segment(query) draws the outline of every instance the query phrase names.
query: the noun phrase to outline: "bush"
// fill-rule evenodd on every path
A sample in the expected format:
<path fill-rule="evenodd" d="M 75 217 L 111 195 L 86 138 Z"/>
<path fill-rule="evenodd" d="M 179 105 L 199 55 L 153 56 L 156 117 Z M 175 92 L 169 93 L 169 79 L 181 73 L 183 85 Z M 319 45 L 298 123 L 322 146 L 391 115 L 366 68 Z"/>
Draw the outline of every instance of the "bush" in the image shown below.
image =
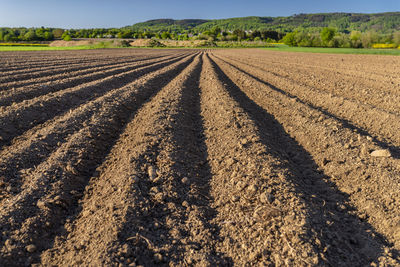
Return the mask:
<path fill-rule="evenodd" d="M 199 43 L 195 46 L 200 47 L 214 47 L 217 45 L 212 41 L 203 41 Z"/>
<path fill-rule="evenodd" d="M 64 41 L 71 41 L 72 40 L 71 36 L 67 34 L 67 36 L 66 34 L 63 38 Z"/>
<path fill-rule="evenodd" d="M 325 44 L 329 44 L 333 39 L 336 34 L 336 30 L 332 28 L 323 28 L 320 34 L 321 38 L 321 39 Z"/>
<path fill-rule="evenodd" d="M 362 45 L 364 48 L 368 48 L 372 47 L 373 44 L 378 42 L 378 36 L 376 32 L 370 31 L 369 32 L 363 33 L 361 36 L 361 41 Z"/>
<path fill-rule="evenodd" d="M 395 32 L 393 35 L 393 42 L 398 46 L 400 46 L 400 32 Z"/>
<path fill-rule="evenodd" d="M 152 39 L 150 40 L 148 45 L 151 47 L 165 47 L 165 45 L 154 39 Z"/>
<path fill-rule="evenodd" d="M 290 33 L 286 34 L 284 38 L 283 37 L 283 41 L 286 45 L 293 46 L 297 46 L 296 35 L 297 33 L 295 32 Z"/>

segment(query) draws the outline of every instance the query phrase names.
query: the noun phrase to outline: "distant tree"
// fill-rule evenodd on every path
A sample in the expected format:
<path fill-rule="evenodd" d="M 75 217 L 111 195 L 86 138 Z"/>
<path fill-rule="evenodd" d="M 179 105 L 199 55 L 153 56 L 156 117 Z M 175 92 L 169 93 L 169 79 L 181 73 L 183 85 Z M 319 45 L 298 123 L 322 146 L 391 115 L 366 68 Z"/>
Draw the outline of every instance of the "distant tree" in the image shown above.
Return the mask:
<path fill-rule="evenodd" d="M 44 40 L 49 41 L 54 39 L 54 37 L 52 33 L 48 31 L 44 33 Z"/>
<path fill-rule="evenodd" d="M 394 33 L 393 36 L 393 41 L 396 45 L 400 46 L 400 32 L 398 31 Z"/>
<path fill-rule="evenodd" d="M 10 34 L 5 34 L 3 38 L 3 41 L 7 42 L 12 41 L 13 38 L 12 37 Z"/>
<path fill-rule="evenodd" d="M 327 44 L 332 40 L 336 33 L 336 29 L 332 28 L 323 28 L 320 34 L 322 41 L 326 44 Z"/>
<path fill-rule="evenodd" d="M 351 47 L 356 48 L 360 48 L 362 47 L 361 38 L 361 32 L 359 31 L 353 31 L 350 33 L 350 37 Z"/>
<path fill-rule="evenodd" d="M 297 32 L 293 32 L 286 34 L 284 38 L 283 37 L 283 41 L 286 45 L 293 46 L 297 46 L 296 36 Z"/>
<path fill-rule="evenodd" d="M 308 34 L 304 32 L 300 32 L 296 34 L 295 39 L 295 43 L 296 41 L 297 46 L 304 47 L 308 47 L 312 46 L 312 41 L 309 34 Z"/>
<path fill-rule="evenodd" d="M 143 33 L 143 37 L 147 39 L 150 39 L 155 36 L 154 33 L 150 32 L 151 31 L 147 31 Z M 132 36 L 133 34 L 133 33 L 129 31 L 129 34 L 124 35 L 128 37 L 124 37 L 127 38 L 131 38 L 127 36 Z"/>
<path fill-rule="evenodd" d="M 212 34 L 215 39 L 218 35 L 219 34 L 221 33 L 221 28 L 219 26 L 215 26 L 211 29 L 210 34 L 211 36 Z"/>
<path fill-rule="evenodd" d="M 171 34 L 168 32 L 162 32 L 161 37 L 161 39 L 171 39 Z"/>
<path fill-rule="evenodd" d="M 18 39 L 18 37 L 17 30 L 11 29 L 9 29 L 7 34 L 5 35 L 4 40 L 5 41 L 17 41 Z"/>
<path fill-rule="evenodd" d="M 37 39 L 37 37 L 36 32 L 32 29 L 28 31 L 24 36 L 24 40 L 28 41 L 32 41 Z"/>
<path fill-rule="evenodd" d="M 272 39 L 276 41 L 280 40 L 283 36 L 280 36 L 279 32 L 270 30 L 264 30 L 259 34 L 261 34 L 261 38 L 264 39 L 268 39 L 268 38 Z"/>
<path fill-rule="evenodd" d="M 255 40 L 255 38 L 257 38 L 261 39 L 261 32 L 257 30 L 254 31 L 249 34 L 249 38 L 253 40 Z"/>
<path fill-rule="evenodd" d="M 72 37 L 68 34 L 64 35 L 62 36 L 64 36 L 63 39 L 65 41 L 71 41 L 72 39 Z"/>
<path fill-rule="evenodd" d="M 62 29 L 53 29 L 52 33 L 55 39 L 56 38 L 62 38 L 62 36 L 64 32 L 64 30 Z"/>
<path fill-rule="evenodd" d="M 362 34 L 361 37 L 361 41 L 362 45 L 364 48 L 368 48 L 372 46 L 373 44 L 378 42 L 378 38 L 379 38 L 376 32 L 374 31 L 369 31 L 367 32 Z"/>
<path fill-rule="evenodd" d="M 246 39 L 246 32 L 240 29 L 237 29 L 233 31 L 233 34 L 237 36 L 239 42 L 240 41 Z"/>

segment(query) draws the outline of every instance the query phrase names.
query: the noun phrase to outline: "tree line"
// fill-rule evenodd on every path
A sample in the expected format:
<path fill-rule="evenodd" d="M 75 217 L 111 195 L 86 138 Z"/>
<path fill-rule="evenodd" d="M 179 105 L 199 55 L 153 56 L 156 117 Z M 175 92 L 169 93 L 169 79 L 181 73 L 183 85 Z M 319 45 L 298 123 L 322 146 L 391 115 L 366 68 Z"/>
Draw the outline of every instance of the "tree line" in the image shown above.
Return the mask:
<path fill-rule="evenodd" d="M 322 47 L 345 48 L 371 48 L 375 44 L 379 43 L 386 44 L 393 44 L 396 46 L 400 46 L 400 31 L 388 34 L 380 34 L 372 30 L 364 32 L 356 31 L 352 31 L 349 33 L 338 32 L 336 28 L 327 27 L 318 32 L 296 31 L 286 34 L 282 41 L 289 46 L 312 47 Z"/>
<path fill-rule="evenodd" d="M 239 29 L 231 31 L 225 31 L 218 27 L 213 27 L 212 29 L 201 32 L 194 32 L 189 30 L 175 31 L 160 31 L 134 30 L 126 28 L 116 29 L 118 28 L 106 29 L 102 28 L 92 29 L 71 29 L 67 30 L 56 28 L 0 28 L 0 41 L 7 42 L 30 41 L 51 41 L 57 39 L 62 39 L 68 41 L 74 38 L 109 38 L 132 39 L 147 39 L 154 38 L 159 39 L 182 40 L 194 40 L 192 39 L 215 41 L 239 41 L 244 40 L 251 41 L 255 40 L 278 41 L 285 35 L 281 32 L 270 30 L 263 30 L 247 31 Z"/>
<path fill-rule="evenodd" d="M 133 30 L 129 28 L 115 28 L 107 29 L 103 28 L 91 29 L 72 29 L 66 30 L 58 28 L 0 28 L 0 41 L 7 42 L 11 42 L 26 41 L 30 42 L 51 41 L 57 39 L 62 39 L 68 41 L 74 38 L 95 38 L 146 39 L 154 38 L 159 39 L 182 40 L 232 41 L 258 41 L 277 42 L 281 41 L 290 46 L 317 47 L 368 48 L 377 43 L 400 45 L 400 31 L 384 34 L 371 30 L 364 32 L 354 30 L 348 33 L 339 31 L 339 28 L 327 27 L 320 29 L 304 29 L 300 28 L 292 32 L 286 33 L 273 30 L 251 30 L 247 31 L 242 29 L 226 30 L 218 26 L 215 26 L 210 29 L 200 32 L 194 32 L 190 30 L 172 31 L 161 31 Z"/>

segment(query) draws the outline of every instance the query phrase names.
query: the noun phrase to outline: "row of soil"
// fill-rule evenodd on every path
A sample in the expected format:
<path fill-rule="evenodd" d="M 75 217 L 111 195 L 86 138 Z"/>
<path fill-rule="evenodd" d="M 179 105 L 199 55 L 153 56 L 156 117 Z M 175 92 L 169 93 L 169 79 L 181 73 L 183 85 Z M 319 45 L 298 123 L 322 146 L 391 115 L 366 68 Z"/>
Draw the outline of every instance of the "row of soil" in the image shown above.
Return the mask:
<path fill-rule="evenodd" d="M 183 264 L 222 265 L 249 263 L 249 252 L 252 256 L 251 262 L 269 262 L 271 250 L 275 251 L 272 262 L 283 263 L 285 257 L 280 255 L 281 249 L 290 254 L 293 245 L 296 249 L 298 244 L 285 244 L 297 241 L 302 229 L 293 229 L 290 219 L 295 220 L 293 213 L 287 214 L 281 209 L 289 210 L 283 202 L 278 208 L 274 197 L 270 204 L 262 183 L 257 177 L 240 176 L 247 172 L 237 165 L 236 188 L 234 195 L 231 188 L 220 187 L 228 181 L 215 172 L 215 163 L 225 159 L 226 152 L 236 152 L 232 145 L 237 147 L 241 138 L 253 134 L 249 142 L 256 141 L 255 127 L 245 114 L 238 119 L 246 129 L 237 129 L 228 138 L 230 144 L 224 152 L 216 151 L 221 147 L 220 138 L 228 133 L 217 129 L 231 129 L 224 119 L 234 119 L 224 103 L 216 103 L 212 100 L 221 94 L 214 87 L 217 80 L 207 57 L 201 72 L 202 60 L 197 60 L 139 111 L 132 122 L 128 124 L 120 139 L 114 147 L 108 159 L 99 170 L 99 177 L 87 188 L 81 212 L 74 223 L 65 228 L 72 229 L 58 239 L 54 247 L 42 254 L 42 263 L 63 265 L 86 264 L 136 264 L 153 265 L 166 264 L 179 266 Z M 258 152 L 263 146 L 245 144 L 244 153 L 237 155 L 236 160 L 248 160 L 250 154 L 258 155 L 254 162 L 258 165 L 249 167 L 254 175 L 264 163 L 271 178 L 282 174 L 280 170 L 274 170 L 279 164 L 279 159 L 264 157 Z M 318 257 L 311 247 L 303 244 L 289 260 L 304 265 L 310 261 L 319 262 Z M 265 219 L 276 219 L 264 227 L 285 229 L 292 237 L 271 238 L 271 232 L 261 230 Z M 291 191 L 281 184 L 273 187 L 286 195 Z M 292 208 L 301 206 L 292 194 Z M 257 242 L 248 240 L 254 232 L 259 235 Z M 245 113 L 236 107 L 237 114 Z M 230 248 L 234 242 L 241 245 Z M 223 108 L 215 111 L 216 104 Z M 246 196 L 246 191 L 251 193 L 251 197 Z M 284 247 L 275 247 L 282 242 Z M 303 260 L 297 257 L 301 252 Z M 243 219 L 238 221 L 238 214 Z M 277 182 L 270 181 L 271 185 Z"/>
<path fill-rule="evenodd" d="M 129 56 L 133 56 L 147 54 L 159 54 L 160 52 L 155 51 L 132 49 L 125 49 L 121 50 L 112 50 L 108 51 L 104 50 L 80 51 L 78 54 L 77 51 L 47 51 L 42 53 L 38 52 L 29 52 L 25 53 L 21 52 L 17 52 L 18 54 L 12 52 L 2 53 L 2 57 L 0 59 L 1 64 L 0 70 L 7 72 L 12 71 L 17 71 L 21 70 L 25 72 L 30 69 L 37 69 L 80 62 L 85 63 L 91 61 L 102 61 L 123 59 Z M 164 50 L 164 52 L 168 52 L 168 50 Z"/>
<path fill-rule="evenodd" d="M 373 105 L 382 109 L 400 114 L 399 97 L 400 80 L 394 81 L 382 78 L 375 80 L 369 80 L 364 77 L 355 77 L 348 73 L 322 69 L 317 66 L 312 67 L 299 65 L 294 67 L 284 61 L 276 64 L 271 64 L 269 58 L 261 56 L 257 58 L 245 59 L 244 61 L 242 57 L 235 56 L 231 58 L 240 59 L 245 63 L 249 64 L 253 67 L 257 67 L 269 72 L 273 75 L 310 87 L 325 91 L 334 95 L 339 95 L 357 102 Z M 348 63 L 343 63 L 339 69 L 343 69 Z"/>
<path fill-rule="evenodd" d="M 135 68 L 142 67 L 157 62 L 163 61 L 177 56 L 178 55 L 170 56 L 143 59 L 125 63 L 112 65 L 106 67 L 94 68 L 87 70 L 80 71 L 62 74 L 60 75 L 50 75 L 40 79 L 36 79 L 26 82 L 23 87 L 17 88 L 14 87 L 10 90 L 0 93 L 0 106 L 14 105 L 22 101 L 45 94 L 47 94 L 62 90 L 67 88 L 79 85 L 81 86 L 92 81 L 95 81 L 103 78 L 115 76 L 115 75 L 129 71 Z"/>
<path fill-rule="evenodd" d="M 128 90 L 134 85 L 143 81 L 167 68 L 169 64 L 166 64 L 154 69 L 143 69 L 143 76 L 138 79 L 105 92 L 97 97 L 89 100 L 85 103 L 79 106 L 72 107 L 66 112 L 52 118 L 28 130 L 21 135 L 16 137 L 9 146 L 4 146 L 1 152 L 2 180 L 4 188 L 10 187 L 10 189 L 3 192 L 4 195 L 18 193 L 21 188 L 23 174 L 46 158 L 49 154 L 52 151 L 74 132 L 78 130 L 82 125 L 87 126 L 87 122 L 95 112 L 102 108 L 101 103 L 105 102 L 110 102 L 112 98 L 124 91 Z M 34 150 L 37 155 L 33 159 L 29 156 Z"/>
<path fill-rule="evenodd" d="M 3 72 L 6 76 L 1 77 L 0 82 L 3 83 L 8 82 L 15 81 L 19 79 L 27 79 L 35 77 L 35 75 L 40 74 L 43 72 L 58 71 L 56 70 L 61 69 L 67 67 L 75 67 L 83 64 L 107 62 L 108 59 L 103 60 L 82 58 L 72 59 L 69 61 L 60 60 L 56 58 L 49 60 L 49 63 L 47 64 L 42 63 L 41 60 L 37 60 L 34 62 L 41 62 L 34 64 L 28 64 L 22 67 L 21 64 L 18 64 L 18 67 L 9 67 Z"/>
<path fill-rule="evenodd" d="M 27 130 L 52 118 L 57 115 L 62 113 L 72 108 L 81 105 L 90 100 L 100 96 L 109 91 L 123 86 L 128 84 L 147 72 L 159 69 L 169 64 L 187 56 L 178 55 L 177 57 L 150 64 L 145 64 L 145 66 L 132 69 L 112 76 L 108 76 L 102 79 L 74 86 L 72 81 L 72 88 L 68 82 L 64 85 L 65 89 L 60 84 L 62 90 L 47 94 L 6 107 L 2 107 L 0 114 L 0 145 L 9 144 L 12 139 Z"/>
<path fill-rule="evenodd" d="M 314 69 L 322 69 L 334 72 L 340 71 L 346 76 L 350 74 L 355 77 L 358 77 L 364 79 L 391 79 L 394 81 L 398 81 L 400 72 L 398 68 L 399 63 L 397 56 L 362 55 L 351 55 L 307 53 L 277 52 L 267 51 L 269 52 L 253 50 L 251 54 L 245 51 L 240 51 L 234 54 L 239 54 L 244 58 L 255 58 L 262 57 L 267 55 L 269 64 L 285 64 L 290 65 L 295 68 L 299 68 L 306 67 Z M 227 50 L 225 54 L 230 54 Z"/>
<path fill-rule="evenodd" d="M 400 165 L 395 153 L 389 158 L 371 158 L 371 151 L 391 145 L 388 134 L 374 125 L 362 128 L 366 121 L 354 112 L 371 112 L 371 116 L 394 115 L 347 99 L 341 104 L 351 115 L 341 114 L 337 107 L 336 96 L 325 102 L 325 91 L 309 86 L 291 71 L 279 76 L 279 69 L 266 68 L 258 61 L 252 62 L 239 51 L 178 51 L 151 54 L 148 58 L 128 66 L 122 72 L 99 77 L 87 76 L 87 82 L 77 86 L 65 80 L 65 87 L 44 90 L 35 98 L 1 108 L 0 113 L 0 204 L 0 265 L 8 266 L 51 265 L 174 266 L 250 266 L 254 265 L 289 266 L 362 266 L 369 265 L 400 266 L 400 209 L 397 201 L 400 197 Z M 113 58 L 109 51 L 86 51 L 83 55 Z M 77 57 L 74 53 L 54 53 L 56 57 Z M 267 51 L 259 57 L 269 59 Z M 344 59 L 364 61 L 352 56 Z M 124 53 L 120 50 L 115 50 L 116 57 Z M 298 56 L 290 62 L 302 59 Z M 376 136 L 370 134 L 376 128 Z"/>
<path fill-rule="evenodd" d="M 42 66 L 38 68 L 33 68 L 29 66 L 23 71 L 10 71 L 5 74 L 0 80 L 1 80 L 2 87 L 6 88 L 13 87 L 17 87 L 25 84 L 31 82 L 35 79 L 48 76 L 52 76 L 57 77 L 56 74 L 64 74 L 67 72 L 72 72 L 78 70 L 83 70 L 87 68 L 106 66 L 114 64 L 119 64 L 132 62 L 135 60 L 147 59 L 171 55 L 176 55 L 176 53 L 164 52 L 165 53 L 131 54 L 133 55 L 128 54 L 124 56 L 112 58 L 98 59 L 85 60 L 79 59 L 71 62 L 60 64 L 56 61 L 55 66 L 47 67 Z"/>
<path fill-rule="evenodd" d="M 368 136 L 373 139 L 379 145 L 384 148 L 390 148 L 397 159 L 400 155 L 400 122 L 400 114 L 394 113 L 365 104 L 345 98 L 339 95 L 333 95 L 310 86 L 302 85 L 301 82 L 294 81 L 289 78 L 284 78 L 272 74 L 268 71 L 237 62 L 225 59 L 230 64 L 235 64 L 240 66 L 239 70 L 249 75 L 268 86 L 272 87 L 284 94 L 308 105 L 315 109 L 318 109 L 326 115 L 334 117 L 339 120 L 348 127 L 359 130 L 364 135 Z"/>
<path fill-rule="evenodd" d="M 42 82 L 50 81 L 58 79 L 65 77 L 69 77 L 73 76 L 78 75 L 82 72 L 87 71 L 93 69 L 95 70 L 104 68 L 105 69 L 120 65 L 127 64 L 143 60 L 154 58 L 159 58 L 164 55 L 153 56 L 144 56 L 130 57 L 126 57 L 122 60 L 109 60 L 101 62 L 102 61 L 92 61 L 85 63 L 76 63 L 63 65 L 56 68 L 52 68 L 38 71 L 33 73 L 18 75 L 14 73 L 9 74 L 5 76 L 4 81 L 0 82 L 1 88 L 4 90 L 11 88 L 16 88 Z"/>
<path fill-rule="evenodd" d="M 107 160 L 99 170 L 99 176 L 88 188 L 81 212 L 65 240 L 60 240 L 55 247 L 42 255 L 43 262 L 64 265 L 72 265 L 82 263 L 94 265 L 105 264 L 142 264 L 148 266 L 169 262 L 172 266 L 182 264 L 184 255 L 190 256 L 196 243 L 200 243 L 194 256 L 201 257 L 206 261 L 212 256 L 213 229 L 203 217 L 209 213 L 207 196 L 203 188 L 208 177 L 207 168 L 202 169 L 206 158 L 200 130 L 201 124 L 199 113 L 199 90 L 196 91 L 202 61 L 197 57 L 185 70 L 165 87 L 149 102 L 140 109 L 135 117 L 128 125 L 110 154 Z M 81 244 L 82 248 L 78 250 L 73 248 Z"/>
<path fill-rule="evenodd" d="M 378 233 L 372 234 L 366 243 L 361 239 L 348 242 L 362 246 L 367 246 L 362 248 L 367 250 L 371 240 L 375 235 L 381 234 L 389 241 L 388 246 L 393 246 L 393 250 L 385 249 L 385 260 L 396 261 L 390 257 L 398 257 L 398 251 L 400 243 L 398 223 L 399 206 L 396 200 L 400 198 L 398 159 L 392 158 L 377 158 L 371 157 L 369 152 L 380 147 L 370 138 L 349 127 L 340 120 L 291 97 L 274 87 L 267 85 L 254 77 L 243 72 L 215 57 L 216 62 L 227 75 L 249 99 L 264 109 L 278 120 L 295 141 L 309 153 L 317 165 L 316 171 L 310 168 L 304 170 L 303 179 L 310 178 L 319 178 L 319 181 L 310 183 L 319 187 L 322 194 L 319 196 L 325 208 L 342 209 L 349 212 L 355 221 L 360 221 L 361 228 L 367 233 L 372 233 L 373 229 L 368 229 L 368 223 L 374 227 Z M 341 199 L 336 196 L 332 197 L 330 192 L 336 187 L 346 195 L 350 201 L 349 206 L 333 205 L 332 200 Z M 294 150 L 287 153 L 287 157 L 299 165 L 311 166 L 303 162 L 305 157 Z M 305 196 L 312 195 L 305 190 Z M 356 207 L 353 211 L 351 206 Z"/>
<path fill-rule="evenodd" d="M 25 74 L 34 73 L 46 70 L 56 69 L 60 67 L 71 65 L 86 64 L 92 62 L 105 62 L 111 59 L 115 60 L 119 57 L 106 58 L 86 57 L 76 57 L 67 59 L 63 57 L 56 57 L 45 55 L 43 57 L 35 58 L 27 57 L 23 58 L 23 62 L 2 62 L 3 64 L 1 69 L 5 74 L 10 75 L 18 75 Z M 120 57 L 121 60 L 124 57 Z"/>
<path fill-rule="evenodd" d="M 51 247 L 55 237 L 61 235 L 68 230 L 68 224 L 80 210 L 80 202 L 85 188 L 97 167 L 101 164 L 122 131 L 125 125 L 140 106 L 165 85 L 192 61 L 193 56 L 189 56 L 168 65 L 157 71 L 143 75 L 134 82 L 117 89 L 66 114 L 49 124 L 37 129 L 37 133 L 29 136 L 19 144 L 15 144 L 15 148 L 23 153 L 18 158 L 20 162 L 17 167 L 25 165 L 28 169 L 20 170 L 19 174 L 25 174 L 14 178 L 22 178 L 23 184 L 2 202 L 3 207 L 0 216 L 2 231 L 7 234 L 2 240 L 2 264 L 30 264 L 38 261 L 40 252 Z M 36 163 L 31 163 L 28 156 L 36 151 L 40 153 Z M 13 150 L 9 148 L 2 151 L 13 157 Z"/>

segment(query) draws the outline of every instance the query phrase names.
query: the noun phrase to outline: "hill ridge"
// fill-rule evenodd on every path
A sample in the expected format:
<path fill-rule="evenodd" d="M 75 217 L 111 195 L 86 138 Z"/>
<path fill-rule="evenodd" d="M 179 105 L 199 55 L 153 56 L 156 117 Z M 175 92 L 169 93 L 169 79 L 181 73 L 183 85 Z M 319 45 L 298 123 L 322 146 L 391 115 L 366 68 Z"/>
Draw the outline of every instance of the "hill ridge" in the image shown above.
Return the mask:
<path fill-rule="evenodd" d="M 364 32 L 369 30 L 373 30 L 383 33 L 389 33 L 400 30 L 400 12 L 364 13 L 333 12 L 331 13 L 304 13 L 294 14 L 290 16 L 280 16 L 276 17 L 266 16 L 255 16 L 237 17 L 221 19 L 179 19 L 167 18 L 153 19 L 125 27 L 135 30 L 162 31 L 187 31 L 200 32 L 212 29 L 214 27 L 219 27 L 223 30 L 233 30 L 237 29 L 248 30 L 276 30 L 286 32 L 293 31 L 299 29 L 312 31 L 324 27 L 333 27 L 342 32 L 348 32 L 352 30 L 358 30 Z"/>

